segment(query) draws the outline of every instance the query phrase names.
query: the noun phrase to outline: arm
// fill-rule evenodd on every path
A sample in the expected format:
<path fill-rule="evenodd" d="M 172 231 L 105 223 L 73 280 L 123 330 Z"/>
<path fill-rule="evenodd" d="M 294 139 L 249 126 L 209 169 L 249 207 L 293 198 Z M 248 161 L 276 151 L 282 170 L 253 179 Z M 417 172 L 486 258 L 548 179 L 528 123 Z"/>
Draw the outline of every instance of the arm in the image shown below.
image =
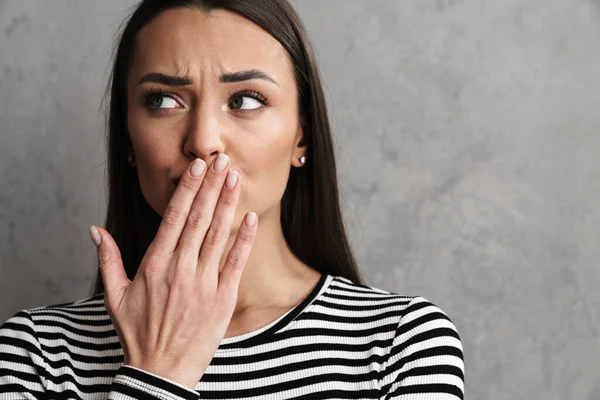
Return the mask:
<path fill-rule="evenodd" d="M 40 342 L 35 329 L 35 325 L 30 313 L 26 309 L 17 313 L 0 326 L 0 398 L 37 399 L 46 398 L 51 394 L 59 394 L 54 390 L 50 389 L 54 376 L 49 373 L 49 369 L 43 356 Z M 199 394 L 195 391 L 167 379 L 128 365 L 121 365 L 110 387 L 109 400 L 133 399 L 190 400 L 199 400 Z"/>
<path fill-rule="evenodd" d="M 46 370 L 39 341 L 33 328 L 34 324 L 29 313 L 23 310 L 18 312 L 0 326 L 0 397 L 5 398 L 36 399 L 45 397 L 45 388 L 40 374 Z"/>
<path fill-rule="evenodd" d="M 439 308 L 422 297 L 418 296 L 409 303 L 400 321 L 387 358 L 383 364 L 380 375 L 381 400 L 456 400 L 464 398 L 464 363 L 462 343 L 456 328 L 447 315 Z"/>

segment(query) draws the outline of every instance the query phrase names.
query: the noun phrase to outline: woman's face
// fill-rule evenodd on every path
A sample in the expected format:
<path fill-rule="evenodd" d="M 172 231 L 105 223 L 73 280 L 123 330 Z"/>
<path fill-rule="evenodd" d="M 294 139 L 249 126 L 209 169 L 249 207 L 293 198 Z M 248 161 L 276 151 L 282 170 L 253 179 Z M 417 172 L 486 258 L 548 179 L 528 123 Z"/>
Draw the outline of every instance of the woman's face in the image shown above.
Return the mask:
<path fill-rule="evenodd" d="M 302 138 L 297 109 L 297 91 L 290 62 L 284 49 L 275 39 L 252 22 L 232 12 L 216 9 L 209 17 L 197 8 L 179 8 L 162 12 L 138 33 L 128 78 L 128 105 L 127 122 L 142 192 L 149 205 L 162 216 L 176 187 L 176 181 L 196 157 L 202 158 L 210 165 L 220 152 L 231 158 L 231 168 L 240 172 L 241 192 L 233 227 L 237 228 L 246 212 L 253 211 L 261 216 L 280 204 L 292 165 L 301 166 L 296 159 L 305 154 L 305 148 L 296 147 Z M 254 71 L 247 74 L 230 75 L 241 71 Z"/>

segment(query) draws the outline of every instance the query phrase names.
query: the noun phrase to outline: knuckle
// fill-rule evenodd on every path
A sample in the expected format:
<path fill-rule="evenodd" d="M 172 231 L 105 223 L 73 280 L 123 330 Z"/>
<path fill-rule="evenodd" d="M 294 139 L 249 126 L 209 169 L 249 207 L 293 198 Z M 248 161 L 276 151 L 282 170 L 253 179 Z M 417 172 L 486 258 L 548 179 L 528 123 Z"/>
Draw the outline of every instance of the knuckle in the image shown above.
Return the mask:
<path fill-rule="evenodd" d="M 143 265 L 142 272 L 145 278 L 153 278 L 158 275 L 159 272 L 161 268 L 160 263 L 153 259 L 150 259 Z"/>
<path fill-rule="evenodd" d="M 217 225 L 212 227 L 211 228 L 207 233 L 204 241 L 209 245 L 215 245 L 221 241 L 224 235 L 223 234 L 223 230 L 221 225 Z"/>
<path fill-rule="evenodd" d="M 98 255 L 98 263 L 99 269 L 103 271 L 107 269 L 111 264 L 111 257 L 107 254 L 104 252 L 99 252 Z"/>
<path fill-rule="evenodd" d="M 172 226 L 176 226 L 180 225 L 183 218 L 183 214 L 182 210 L 172 205 L 168 205 L 163 215 L 162 221 L 167 225 Z"/>
<path fill-rule="evenodd" d="M 163 257 L 164 257 L 164 250 L 158 245 L 156 240 L 153 240 L 148 246 L 148 247 L 145 254 L 142 259 L 142 262 L 147 259 L 157 260 Z"/>
<path fill-rule="evenodd" d="M 202 210 L 193 210 L 195 211 L 191 211 L 189 215 L 188 214 L 187 224 L 191 227 L 195 229 L 202 228 L 204 225 L 204 221 L 203 223 L 204 218 L 204 214 Z"/>
<path fill-rule="evenodd" d="M 229 192 L 228 195 L 223 196 L 220 200 L 221 203 L 226 206 L 232 206 L 236 204 L 237 203 L 237 199 L 236 196 L 232 195 L 229 195 Z"/>
<path fill-rule="evenodd" d="M 218 176 L 213 175 L 209 175 L 206 179 L 204 184 L 208 186 L 209 188 L 217 190 L 221 188 L 222 184 L 222 179 Z"/>
<path fill-rule="evenodd" d="M 237 269 L 239 265 L 240 266 L 243 261 L 243 257 L 241 253 L 239 252 L 234 252 L 229 255 L 229 256 L 227 260 L 227 266 L 230 268 Z"/>
<path fill-rule="evenodd" d="M 180 186 L 188 191 L 193 192 L 195 192 L 196 191 L 198 186 L 196 180 L 188 179 L 182 179 L 179 184 L 179 186 Z"/>
<path fill-rule="evenodd" d="M 143 259 L 142 260 L 142 264 L 145 265 L 156 265 L 161 264 L 161 261 L 163 257 L 159 256 L 155 251 L 151 252 L 152 251 L 147 251 Z"/>
<path fill-rule="evenodd" d="M 191 281 L 188 275 L 184 271 L 187 266 L 180 264 L 176 265 L 170 274 L 168 280 L 168 286 L 171 287 L 177 286 L 178 287 L 183 287 L 189 285 Z"/>
<path fill-rule="evenodd" d="M 239 232 L 238 239 L 240 243 L 244 245 L 248 245 L 252 243 L 254 239 L 255 234 L 254 233 L 247 230 L 240 230 Z"/>

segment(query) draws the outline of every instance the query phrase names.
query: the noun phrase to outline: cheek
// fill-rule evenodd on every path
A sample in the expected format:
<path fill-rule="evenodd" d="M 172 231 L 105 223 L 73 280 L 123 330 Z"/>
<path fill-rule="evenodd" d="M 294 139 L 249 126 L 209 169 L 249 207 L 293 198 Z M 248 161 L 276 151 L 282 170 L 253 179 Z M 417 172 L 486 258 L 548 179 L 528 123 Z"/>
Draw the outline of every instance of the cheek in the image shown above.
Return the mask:
<path fill-rule="evenodd" d="M 286 187 L 291 166 L 290 161 L 291 150 L 293 143 L 289 131 L 284 131 L 269 133 L 265 131 L 260 135 L 260 139 L 247 144 L 239 154 L 244 154 L 243 159 L 239 160 L 238 167 L 242 170 L 245 180 L 241 194 L 249 203 L 247 207 L 254 207 L 258 210 L 276 204 L 282 197 Z"/>
<path fill-rule="evenodd" d="M 171 176 L 171 168 L 176 157 L 170 149 L 175 147 L 165 141 L 165 135 L 157 129 L 156 124 L 142 123 L 142 121 L 134 117 L 128 119 L 128 124 L 130 136 L 135 153 L 136 163 L 136 167 L 141 189 L 145 199 L 148 203 L 156 212 L 162 216 L 173 190 L 170 180 Z"/>
<path fill-rule="evenodd" d="M 141 169 L 148 172 L 157 171 L 161 171 L 170 166 L 176 158 L 177 141 L 176 136 L 173 132 L 176 127 L 161 120 L 149 118 L 145 111 L 140 107 L 133 105 L 128 115 L 128 128 L 133 147 L 135 151 L 137 162 Z"/>
<path fill-rule="evenodd" d="M 169 168 L 170 164 L 161 152 L 157 152 L 150 150 L 146 150 L 136 157 L 137 171 L 141 189 L 145 199 L 148 203 L 158 214 L 162 216 L 174 189 L 170 181 Z"/>

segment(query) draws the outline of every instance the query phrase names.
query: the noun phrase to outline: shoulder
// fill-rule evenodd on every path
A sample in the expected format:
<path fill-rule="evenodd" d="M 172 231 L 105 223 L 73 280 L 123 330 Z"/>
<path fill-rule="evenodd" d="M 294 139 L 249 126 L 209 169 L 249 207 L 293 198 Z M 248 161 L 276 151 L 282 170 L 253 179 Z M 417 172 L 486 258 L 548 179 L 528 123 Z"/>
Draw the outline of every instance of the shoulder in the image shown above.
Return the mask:
<path fill-rule="evenodd" d="M 411 393 L 430 393 L 433 399 L 462 399 L 464 395 L 464 363 L 463 348 L 458 330 L 448 314 L 440 307 L 421 295 L 404 295 L 369 286 L 356 284 L 345 278 L 336 277 L 332 282 L 329 294 L 336 301 L 350 301 L 354 304 L 361 304 L 361 311 L 369 310 L 377 316 L 378 320 L 385 320 L 388 329 L 385 337 L 387 343 L 382 350 L 383 355 L 378 374 L 379 386 L 383 396 L 388 395 L 403 398 Z"/>
<path fill-rule="evenodd" d="M 439 356 L 448 356 L 455 357 L 457 365 L 462 369 L 463 351 L 461 339 L 457 328 L 446 312 L 423 296 L 414 296 L 398 315 L 398 324 L 390 352 L 390 358 L 399 355 L 411 355 L 411 360 L 424 359 Z"/>
<path fill-rule="evenodd" d="M 464 399 L 464 391 L 465 371 L 463 347 L 457 328 L 445 311 L 422 296 L 415 296 L 407 305 L 401 314 L 395 334 L 386 356 L 380 378 L 381 392 L 391 396 L 406 396 L 410 393 L 427 393 L 433 399 Z"/>
<path fill-rule="evenodd" d="M 104 293 L 98 294 L 67 302 L 50 304 L 27 309 L 31 314 L 35 314 L 40 312 L 54 310 L 73 310 L 92 307 L 96 307 L 104 304 Z"/>
<path fill-rule="evenodd" d="M 59 303 L 24 309 L 18 311 L 0 325 L 0 336 L 11 336 L 26 339 L 31 342 L 37 341 L 40 334 L 59 331 L 63 328 L 87 323 L 93 320 L 102 320 L 109 317 L 104 305 L 104 293 L 95 295 L 64 303 Z"/>
<path fill-rule="evenodd" d="M 410 324 L 422 324 L 427 323 L 430 328 L 434 325 L 445 326 L 450 326 L 456 330 L 454 325 L 446 312 L 425 297 L 414 294 L 401 294 L 389 291 L 372 286 L 359 284 L 340 276 L 335 276 L 332 280 L 328 288 L 326 295 L 332 298 L 369 302 L 374 305 L 378 304 L 382 307 L 384 307 L 390 312 L 389 316 L 395 319 L 398 326 Z"/>
<path fill-rule="evenodd" d="M 27 312 L 31 317 L 34 323 L 47 321 L 49 317 L 60 317 L 67 320 L 73 320 L 96 319 L 108 315 L 104 303 L 104 293 L 103 293 L 68 302 L 46 305 L 28 309 L 23 311 Z"/>

